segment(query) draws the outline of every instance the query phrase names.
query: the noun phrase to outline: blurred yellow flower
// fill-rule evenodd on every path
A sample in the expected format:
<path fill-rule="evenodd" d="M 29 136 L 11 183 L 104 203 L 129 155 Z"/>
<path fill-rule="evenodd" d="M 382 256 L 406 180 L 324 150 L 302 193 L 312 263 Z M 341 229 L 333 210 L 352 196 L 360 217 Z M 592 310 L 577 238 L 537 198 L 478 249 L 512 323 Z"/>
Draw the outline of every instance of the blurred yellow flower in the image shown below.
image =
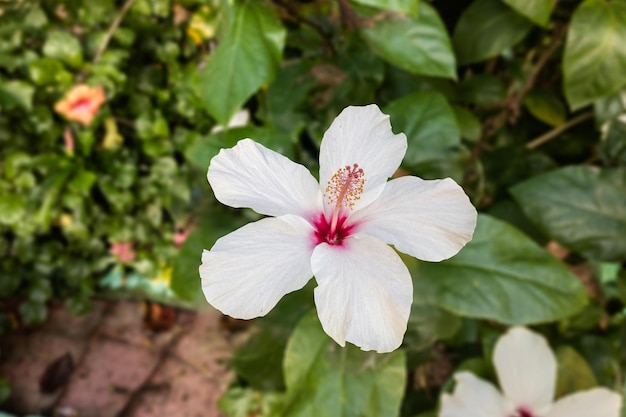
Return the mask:
<path fill-rule="evenodd" d="M 93 119 L 101 106 L 106 100 L 104 89 L 100 86 L 92 87 L 82 84 L 74 87 L 69 91 L 64 99 L 55 104 L 55 111 L 62 115 L 67 119 L 76 121 L 86 126 L 90 125 Z"/>

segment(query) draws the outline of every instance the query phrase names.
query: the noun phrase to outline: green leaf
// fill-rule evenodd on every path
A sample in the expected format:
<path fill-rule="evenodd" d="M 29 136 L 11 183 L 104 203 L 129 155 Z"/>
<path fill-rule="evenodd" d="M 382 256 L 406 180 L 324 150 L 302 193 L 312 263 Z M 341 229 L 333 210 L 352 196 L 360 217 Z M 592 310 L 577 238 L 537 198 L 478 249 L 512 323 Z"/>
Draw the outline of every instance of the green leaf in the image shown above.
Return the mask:
<path fill-rule="evenodd" d="M 55 30 L 47 33 L 46 41 L 43 47 L 43 52 L 45 56 L 58 59 L 72 67 L 76 67 L 80 66 L 83 60 L 81 45 L 77 39 L 69 33 L 62 31 Z"/>
<path fill-rule="evenodd" d="M 487 74 L 477 74 L 463 80 L 459 86 L 459 98 L 463 101 L 474 104 L 485 105 L 492 105 L 505 99 L 506 95 L 506 89 L 502 81 L 498 77 Z"/>
<path fill-rule="evenodd" d="M 594 101 L 594 118 L 596 122 L 596 125 L 600 126 L 606 122 L 617 117 L 626 112 L 626 91 L 621 91 L 617 93 Z"/>
<path fill-rule="evenodd" d="M 8 399 L 11 393 L 11 384 L 9 380 L 3 377 L 0 377 L 0 404 L 4 402 L 4 401 Z"/>
<path fill-rule="evenodd" d="M 459 64 L 464 65 L 482 61 L 497 55 L 514 45 L 524 38 L 533 26 L 529 20 L 518 14 L 499 0 L 475 0 L 463 13 L 459 19 L 453 35 L 453 43 Z"/>
<path fill-rule="evenodd" d="M 556 356 L 558 364 L 557 377 L 557 382 L 555 392 L 555 397 L 557 398 L 580 391 L 586 390 L 597 386 L 597 381 L 591 369 L 583 357 L 570 346 L 561 346 L 556 351 Z"/>
<path fill-rule="evenodd" d="M 432 345 L 435 341 L 452 337 L 461 328 L 461 319 L 457 316 L 453 315 L 447 311 L 432 305 L 414 303 L 412 306 L 406 334 L 404 339 L 404 343 L 409 350 L 417 351 L 422 350 Z"/>
<path fill-rule="evenodd" d="M 602 97 L 616 92 L 626 84 L 626 79 L 623 75 L 626 71 L 626 42 L 622 42 L 626 37 L 626 2 L 622 1 L 587 0 L 576 9 L 573 15 L 568 32 L 563 61 L 564 90 L 569 105 L 574 109 L 580 108 Z"/>
<path fill-rule="evenodd" d="M 604 164 L 610 166 L 626 166 L 626 122 L 625 118 L 621 118 L 610 121 L 607 125 L 603 133 L 601 142 L 598 145 L 598 153 Z"/>
<path fill-rule="evenodd" d="M 30 78 L 37 86 L 53 84 L 60 84 L 67 87 L 72 83 L 72 75 L 67 71 L 65 69 L 62 63 L 58 59 L 45 57 L 33 61 L 29 63 L 28 68 Z"/>
<path fill-rule="evenodd" d="M 294 328 L 303 316 L 314 309 L 313 298 L 314 283 L 312 279 L 304 288 L 284 296 L 267 316 L 255 320 L 253 327 L 254 331 L 249 339 L 239 348 L 234 352 L 232 360 L 232 367 L 245 382 L 255 388 L 265 390 L 284 390 L 284 380 L 281 365 L 283 361 L 285 348 Z"/>
<path fill-rule="evenodd" d="M 465 108 L 460 106 L 453 106 L 453 108 L 458 127 L 459 127 L 461 137 L 470 141 L 474 142 L 478 140 L 481 134 L 482 128 L 482 124 L 480 120 L 471 112 Z"/>
<path fill-rule="evenodd" d="M 564 124 L 566 120 L 566 110 L 562 101 L 552 92 L 545 90 L 534 89 L 525 95 L 523 102 L 524 105 L 532 115 L 543 122 L 555 127 Z"/>
<path fill-rule="evenodd" d="M 276 417 L 280 415 L 280 411 L 283 405 L 284 394 L 271 392 L 259 392 L 249 388 L 233 387 L 228 390 L 218 401 L 218 407 L 230 417 Z"/>
<path fill-rule="evenodd" d="M 590 258 L 607 261 L 626 261 L 626 186 L 626 169 L 599 169 L 586 166 L 571 166 L 552 171 L 532 178 L 511 188 L 510 191 L 527 216 L 548 236 L 563 245 Z"/>
<path fill-rule="evenodd" d="M 232 21 L 228 21 L 228 29 L 216 51 L 200 75 L 198 88 L 210 114 L 222 125 L 226 126 L 233 114 L 242 106 L 244 102 L 264 84 L 269 83 L 274 77 L 280 62 L 286 34 L 285 29 L 272 11 L 262 2 L 245 0 L 235 3 Z"/>
<path fill-rule="evenodd" d="M 269 127 L 246 126 L 248 127 L 235 128 L 204 136 L 198 135 L 194 136 L 189 145 L 184 152 L 189 161 L 201 168 L 206 169 L 212 157 L 216 155 L 223 148 L 229 148 L 235 146 L 239 140 L 246 138 L 251 138 L 267 147 L 287 156 L 293 154 L 291 136 L 289 132 L 279 131 Z"/>
<path fill-rule="evenodd" d="M 188 237 L 174 261 L 172 276 L 170 285 L 175 294 L 182 299 L 187 301 L 203 303 L 204 299 L 201 288 L 198 269 L 201 263 L 202 249 L 210 249 L 217 239 L 231 232 L 244 223 L 241 218 L 236 218 L 231 210 L 223 212 L 216 208 L 201 211 L 203 221 Z"/>
<path fill-rule="evenodd" d="M 303 318 L 295 330 L 287 346 L 284 363 L 284 370 L 287 388 L 285 408 L 282 417 L 307 417 L 322 416 L 345 417 L 372 417 L 385 416 L 391 417 L 398 416 L 406 382 L 405 356 L 401 349 L 389 354 L 378 354 L 371 352 L 364 352 L 349 344 L 343 348 L 338 345 L 323 332 L 316 315 L 313 313 Z"/>
<path fill-rule="evenodd" d="M 373 52 L 392 64 L 412 73 L 456 79 L 456 65 L 454 56 L 447 31 L 436 10 L 426 2 L 420 4 L 419 15 L 414 18 L 392 14 L 370 25 L 364 26 L 361 30 L 361 35 L 371 48 Z"/>
<path fill-rule="evenodd" d="M 404 132 L 408 140 L 408 149 L 404 161 L 408 166 L 415 166 L 431 161 L 441 159 L 450 148 L 460 144 L 460 134 L 455 114 L 445 98 L 440 92 L 427 91 L 410 94 L 395 100 L 385 107 L 384 112 L 390 115 L 394 132 Z"/>
<path fill-rule="evenodd" d="M 556 3 L 552 0 L 504 0 L 502 1 L 522 15 L 526 17 L 535 23 L 541 26 L 546 26 L 549 20 L 553 5 Z"/>
<path fill-rule="evenodd" d="M 18 194 L 2 194 L 0 197 L 0 213 L 3 213 L 0 217 L 0 224 L 11 225 L 15 224 L 21 220 L 26 211 L 25 204 L 25 200 L 23 196 Z"/>
<path fill-rule="evenodd" d="M 8 110 L 17 107 L 30 112 L 32 109 L 32 100 L 34 92 L 34 87 L 26 82 L 19 80 L 14 80 L 6 82 L 0 79 L 0 109 L 4 109 Z"/>
<path fill-rule="evenodd" d="M 413 271 L 414 287 L 414 297 L 440 306 L 459 315 L 489 319 L 508 324 L 527 324 L 553 321 L 572 315 L 586 304 L 585 291 L 576 277 L 559 261 L 533 242 L 524 234 L 508 224 L 486 215 L 479 215 L 477 227 L 473 238 L 459 254 L 449 260 L 439 263 L 419 262 Z"/>
<path fill-rule="evenodd" d="M 355 3 L 361 4 L 361 5 L 373 7 L 378 9 L 392 11 L 406 14 L 410 16 L 417 16 L 418 12 L 419 0 L 351 0 Z"/>

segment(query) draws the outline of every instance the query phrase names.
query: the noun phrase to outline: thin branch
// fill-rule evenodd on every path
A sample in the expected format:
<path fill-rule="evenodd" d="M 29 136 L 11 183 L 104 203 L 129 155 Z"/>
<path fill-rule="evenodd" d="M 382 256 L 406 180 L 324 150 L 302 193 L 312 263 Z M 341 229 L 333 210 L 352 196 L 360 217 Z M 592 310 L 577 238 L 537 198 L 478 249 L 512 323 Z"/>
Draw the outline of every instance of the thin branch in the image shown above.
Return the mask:
<path fill-rule="evenodd" d="M 466 185 L 475 178 L 476 173 L 473 167 L 486 147 L 485 142 L 493 133 L 497 131 L 508 122 L 512 124 L 516 123 L 519 116 L 520 108 L 523 97 L 534 85 L 537 77 L 562 42 L 567 31 L 567 25 L 562 25 L 556 32 L 549 45 L 540 56 L 522 85 L 519 90 L 515 91 L 515 83 L 511 83 L 507 91 L 507 97 L 502 104 L 502 109 L 484 122 L 480 137 L 472 149 L 469 161 L 470 168 L 466 171 L 463 180 L 463 184 Z M 532 54 L 527 57 L 532 60 Z"/>
<path fill-rule="evenodd" d="M 581 114 L 562 125 L 557 127 L 538 137 L 534 139 L 527 143 L 525 147 L 530 150 L 534 149 L 551 140 L 570 128 L 576 125 L 593 117 L 593 112 L 592 111 Z"/>
<path fill-rule="evenodd" d="M 359 23 L 359 19 L 354 10 L 350 4 L 348 0 L 338 0 L 340 10 L 341 14 L 342 20 L 348 30 L 352 31 L 352 30 L 356 29 Z"/>
<path fill-rule="evenodd" d="M 130 8 L 134 4 L 136 0 L 127 0 L 115 18 L 105 35 L 93 59 L 92 63 L 95 64 L 99 61 L 102 55 L 106 49 L 114 33 L 122 22 L 124 16 Z"/>
<path fill-rule="evenodd" d="M 567 25 L 562 25 L 556 32 L 547 48 L 542 53 L 526 79 L 518 91 L 510 97 L 508 107 L 509 115 L 509 119 L 512 123 L 516 122 L 519 116 L 521 103 L 523 98 L 534 85 L 537 77 L 548 61 L 561 44 L 567 32 Z"/>

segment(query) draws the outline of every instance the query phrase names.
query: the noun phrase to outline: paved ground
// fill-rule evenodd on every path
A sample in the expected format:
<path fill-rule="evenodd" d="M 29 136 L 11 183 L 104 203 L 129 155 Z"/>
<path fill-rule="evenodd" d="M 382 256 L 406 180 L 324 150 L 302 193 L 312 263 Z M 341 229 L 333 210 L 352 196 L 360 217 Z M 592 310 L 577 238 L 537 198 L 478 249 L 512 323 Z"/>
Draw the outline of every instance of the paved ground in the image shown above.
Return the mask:
<path fill-rule="evenodd" d="M 141 417 L 145 416 L 222 417 L 216 403 L 232 378 L 225 364 L 231 349 L 227 336 L 220 328 L 220 314 L 213 310 L 196 312 L 131 301 L 96 301 L 92 312 L 84 316 L 74 317 L 61 307 L 52 307 L 48 321 L 43 326 L 18 332 L 0 340 L 0 374 L 12 382 L 12 395 L 0 408 L 17 415 L 34 414 L 63 417 Z"/>

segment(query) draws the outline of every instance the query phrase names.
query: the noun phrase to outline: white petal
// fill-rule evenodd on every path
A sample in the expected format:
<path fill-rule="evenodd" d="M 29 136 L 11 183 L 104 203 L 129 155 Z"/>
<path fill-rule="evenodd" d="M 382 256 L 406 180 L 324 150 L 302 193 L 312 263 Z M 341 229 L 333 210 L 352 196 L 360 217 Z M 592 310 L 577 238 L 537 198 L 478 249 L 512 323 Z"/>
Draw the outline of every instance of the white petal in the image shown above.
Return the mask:
<path fill-rule="evenodd" d="M 619 417 L 622 399 L 620 395 L 607 389 L 601 388 L 597 388 L 586 391 L 577 393 L 564 397 L 556 402 L 546 417 Z"/>
<path fill-rule="evenodd" d="M 232 117 L 228 123 L 227 128 L 233 128 L 247 126 L 250 116 L 249 110 L 244 108 L 235 113 Z M 212 133 L 216 133 L 224 130 L 224 127 L 221 125 L 215 125 L 210 132 Z"/>
<path fill-rule="evenodd" d="M 288 215 L 277 218 L 267 218 L 248 224 L 218 240 L 210 251 L 203 251 L 202 264 L 199 269 L 203 292 L 208 302 L 225 314 L 242 319 L 248 319 L 264 315 L 270 311 L 284 295 L 303 287 L 312 276 L 310 260 L 313 249 L 312 228 L 308 222 L 294 215 Z"/>
<path fill-rule="evenodd" d="M 342 346 L 348 341 L 367 351 L 389 352 L 400 346 L 406 329 L 412 301 L 412 282 L 409 272 L 397 254 L 388 246 L 378 239 L 366 236 L 362 238 L 351 238 L 344 240 L 341 246 L 334 246 L 323 243 L 316 247 L 311 260 L 314 275 L 319 286 L 315 288 L 315 301 L 323 330 Z"/>
<path fill-rule="evenodd" d="M 365 206 L 378 197 L 384 187 L 386 182 L 398 168 L 406 152 L 407 146 L 407 139 L 403 133 L 394 135 L 392 131 L 388 115 L 383 114 L 376 105 L 372 104 L 367 106 L 349 106 L 338 115 L 324 135 L 320 152 L 320 186 L 325 189 L 330 179 L 340 168 L 357 163 L 364 171 L 365 181 L 364 190 L 354 207 L 354 211 Z"/>
<path fill-rule="evenodd" d="M 556 369 L 557 363 L 554 355 L 544 337 L 523 327 L 515 327 L 508 330 L 497 342 L 494 349 L 493 359 L 501 387 L 505 395 L 509 399 L 518 407 L 524 407 L 536 412 L 545 409 L 551 404 L 554 396 L 556 377 Z"/>
<path fill-rule="evenodd" d="M 497 389 L 490 383 L 480 379 L 468 372 L 460 372 L 454 376 L 456 384 L 453 394 L 442 394 L 440 411 L 437 417 L 506 417 L 506 413 L 505 400 Z"/>
<path fill-rule="evenodd" d="M 397 250 L 423 260 L 432 261 L 441 261 L 455 255 L 472 237 L 476 225 L 477 213 L 462 188 L 449 178 L 429 181 L 414 177 L 406 176 L 388 182 L 379 198 L 371 204 L 353 215 L 350 221 L 360 223 L 359 232 L 373 236 L 395 246 Z"/>
<path fill-rule="evenodd" d="M 305 167 L 290 160 L 282 155 L 259 144 L 250 139 L 240 140 L 234 148 L 224 149 L 210 161 L 207 177 L 217 199 L 224 204 L 237 208 L 248 207 L 261 214 L 276 216 L 287 214 L 295 214 L 308 218 L 312 213 L 321 211 L 322 207 L 320 190 L 317 181 Z"/>

